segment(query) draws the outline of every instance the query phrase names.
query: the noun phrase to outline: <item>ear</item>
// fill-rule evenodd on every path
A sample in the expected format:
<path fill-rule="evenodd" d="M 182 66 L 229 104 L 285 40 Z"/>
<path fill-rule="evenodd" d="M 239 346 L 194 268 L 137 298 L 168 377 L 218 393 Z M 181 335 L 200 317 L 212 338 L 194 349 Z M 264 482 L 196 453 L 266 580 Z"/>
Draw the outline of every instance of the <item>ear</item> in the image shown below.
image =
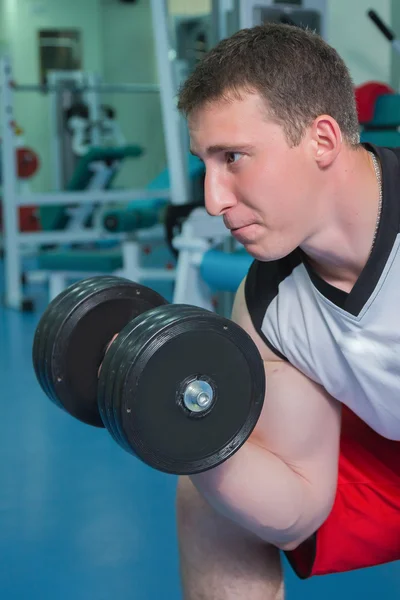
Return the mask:
<path fill-rule="evenodd" d="M 311 132 L 312 145 L 314 157 L 320 167 L 323 168 L 330 166 L 340 151 L 343 141 L 341 130 L 336 120 L 328 115 L 321 115 L 315 119 L 311 127 Z"/>

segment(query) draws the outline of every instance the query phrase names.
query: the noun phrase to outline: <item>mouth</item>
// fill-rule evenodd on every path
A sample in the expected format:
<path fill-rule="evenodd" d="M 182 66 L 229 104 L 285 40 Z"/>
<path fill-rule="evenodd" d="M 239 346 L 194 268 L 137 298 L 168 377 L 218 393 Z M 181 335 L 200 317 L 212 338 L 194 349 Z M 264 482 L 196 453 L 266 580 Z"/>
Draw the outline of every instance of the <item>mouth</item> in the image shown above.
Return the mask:
<path fill-rule="evenodd" d="M 239 231 L 246 228 L 247 227 L 251 226 L 251 224 L 247 225 L 245 225 L 238 227 L 231 227 L 230 229 L 232 232 Z"/>
<path fill-rule="evenodd" d="M 235 228 L 231 228 L 231 232 L 232 236 L 240 242 L 243 243 L 247 241 L 250 242 L 251 240 L 252 231 L 256 228 L 256 224 L 251 223 L 247 225 Z"/>

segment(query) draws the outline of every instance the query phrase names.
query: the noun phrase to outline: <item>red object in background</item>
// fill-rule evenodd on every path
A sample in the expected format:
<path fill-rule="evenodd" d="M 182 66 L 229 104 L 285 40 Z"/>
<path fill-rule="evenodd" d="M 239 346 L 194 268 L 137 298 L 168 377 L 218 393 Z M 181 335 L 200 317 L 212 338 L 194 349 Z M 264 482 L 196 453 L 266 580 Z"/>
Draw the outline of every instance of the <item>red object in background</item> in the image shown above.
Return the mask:
<path fill-rule="evenodd" d="M 37 207 L 31 206 L 33 207 L 20 207 L 19 212 L 19 225 L 20 231 L 38 231 L 41 229 L 39 221 L 36 215 Z M 0 202 L 0 232 L 3 228 L 3 222 L 2 207 Z"/>
<path fill-rule="evenodd" d="M 34 176 L 40 167 L 40 160 L 37 154 L 33 150 L 28 147 L 20 147 L 16 149 L 17 171 L 18 178 L 21 180 L 26 180 Z M 37 211 L 37 207 L 33 206 L 28 206 L 19 208 L 19 227 L 20 231 L 37 231 L 41 229 L 39 220 L 36 215 Z M 0 230 L 3 229 L 3 220 L 1 202 L 0 205 Z"/>
<path fill-rule="evenodd" d="M 395 94 L 395 90 L 388 85 L 380 82 L 373 81 L 369 81 L 355 88 L 355 94 L 359 124 L 365 124 L 370 122 L 373 120 L 376 101 L 380 95 Z"/>
<path fill-rule="evenodd" d="M 20 215 L 20 231 L 38 231 L 41 229 L 40 226 L 39 221 L 36 215 L 37 207 L 21 207 L 19 211 Z"/>
<path fill-rule="evenodd" d="M 23 180 L 31 178 L 38 170 L 40 166 L 40 162 L 38 156 L 34 151 L 27 147 L 21 147 L 17 149 L 17 168 L 18 178 Z"/>

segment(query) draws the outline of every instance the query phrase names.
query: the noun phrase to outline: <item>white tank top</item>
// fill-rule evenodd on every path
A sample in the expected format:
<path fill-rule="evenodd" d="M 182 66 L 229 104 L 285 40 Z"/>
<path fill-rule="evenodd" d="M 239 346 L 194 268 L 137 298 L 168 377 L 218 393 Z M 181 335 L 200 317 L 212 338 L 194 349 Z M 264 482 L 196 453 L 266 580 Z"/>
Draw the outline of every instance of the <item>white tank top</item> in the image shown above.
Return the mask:
<path fill-rule="evenodd" d="M 269 262 L 253 261 L 246 280 L 245 294 L 247 305 L 254 326 L 267 345 L 277 354 L 288 361 L 313 380 L 320 384 L 335 398 L 347 406 L 380 435 L 400 441 L 400 149 L 388 149 L 366 144 L 378 157 L 382 165 L 383 199 L 381 218 L 375 244 L 370 257 L 351 292 L 347 294 L 322 280 L 312 269 L 305 256 L 299 249 L 281 260 Z"/>

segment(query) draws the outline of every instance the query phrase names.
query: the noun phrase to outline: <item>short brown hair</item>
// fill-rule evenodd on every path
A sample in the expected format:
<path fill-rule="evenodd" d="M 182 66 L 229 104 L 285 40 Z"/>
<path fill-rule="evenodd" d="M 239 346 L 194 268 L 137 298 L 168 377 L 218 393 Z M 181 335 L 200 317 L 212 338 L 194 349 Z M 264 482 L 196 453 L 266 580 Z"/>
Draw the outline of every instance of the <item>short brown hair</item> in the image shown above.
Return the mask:
<path fill-rule="evenodd" d="M 307 127 L 321 114 L 328 114 L 337 121 L 345 140 L 351 145 L 359 144 L 359 128 L 354 87 L 349 71 L 343 60 L 336 51 L 314 32 L 290 25 L 267 24 L 248 29 L 243 29 L 218 43 L 201 61 L 183 85 L 179 93 L 178 109 L 187 116 L 194 110 L 214 101 L 236 97 L 240 98 L 242 92 L 257 92 L 266 100 L 269 116 L 282 126 L 289 142 L 294 146 L 299 144 Z"/>

